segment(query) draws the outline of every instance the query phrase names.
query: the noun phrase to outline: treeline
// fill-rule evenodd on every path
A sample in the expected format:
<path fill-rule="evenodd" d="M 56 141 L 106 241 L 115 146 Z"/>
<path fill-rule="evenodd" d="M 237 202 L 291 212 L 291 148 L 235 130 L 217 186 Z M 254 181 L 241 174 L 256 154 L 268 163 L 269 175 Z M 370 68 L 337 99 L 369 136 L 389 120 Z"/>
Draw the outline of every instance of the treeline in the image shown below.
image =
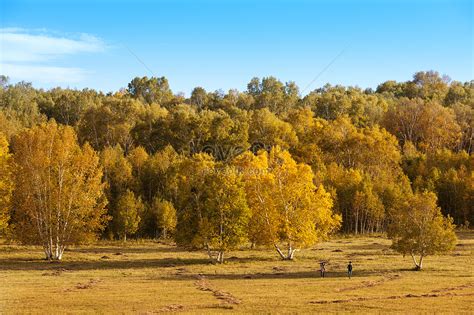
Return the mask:
<path fill-rule="evenodd" d="M 33 163 L 40 163 L 41 146 L 34 155 L 31 147 L 40 142 L 58 145 L 56 155 L 61 155 L 61 147 L 68 144 L 84 156 L 82 163 L 98 169 L 83 178 L 83 183 L 104 191 L 104 196 L 91 197 L 83 203 L 94 201 L 97 211 L 90 213 L 106 238 L 148 237 L 174 237 L 179 244 L 216 249 L 219 260 L 225 249 L 248 240 L 254 245 L 273 245 L 282 257 L 293 257 L 295 247 L 313 243 L 338 228 L 347 233 L 386 232 L 392 214 L 407 206 L 405 201 L 431 192 L 444 215 L 452 216 L 455 224 L 467 226 L 474 221 L 474 159 L 472 154 L 474 133 L 474 82 L 457 82 L 431 71 L 416 73 L 410 82 L 387 81 L 379 85 L 376 90 L 327 85 L 302 97 L 294 82 L 283 83 L 272 77 L 251 80 L 243 93 L 236 90 L 208 92 L 197 86 L 188 98 L 172 92 L 165 78 L 134 78 L 123 91 L 105 94 L 87 88 L 82 91 L 56 88 L 51 90 L 34 89 L 29 83 L 8 84 L 7 78 L 3 76 L 0 91 L 0 130 L 9 146 L 19 174 Z M 22 221 L 18 213 L 21 189 L 32 189 L 21 185 L 35 176 L 32 170 L 23 180 L 9 179 L 17 185 L 0 185 L 0 199 L 13 190 L 12 205 L 3 215 L 3 220 L 19 232 Z M 89 183 L 98 173 L 102 179 Z"/>

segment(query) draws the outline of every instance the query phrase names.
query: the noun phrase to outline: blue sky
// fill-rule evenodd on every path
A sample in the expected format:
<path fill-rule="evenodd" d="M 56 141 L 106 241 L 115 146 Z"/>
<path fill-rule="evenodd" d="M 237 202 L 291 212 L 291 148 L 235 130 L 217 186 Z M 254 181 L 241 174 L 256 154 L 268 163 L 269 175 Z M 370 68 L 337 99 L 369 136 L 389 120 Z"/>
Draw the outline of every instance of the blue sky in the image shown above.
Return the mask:
<path fill-rule="evenodd" d="M 125 86 L 135 76 L 166 76 L 174 92 L 183 92 L 188 96 L 194 86 L 201 86 L 210 91 L 235 88 L 243 91 L 252 77 L 275 76 L 283 81 L 295 81 L 305 93 L 326 83 L 374 87 L 386 80 L 407 81 L 416 71 L 433 69 L 460 81 L 473 80 L 473 8 L 471 0 L 431 1 L 245 1 L 230 0 L 200 1 L 171 0 L 155 1 L 18 1 L 0 0 L 0 73 L 10 76 L 12 83 L 21 80 L 31 81 L 37 87 L 48 88 L 56 86 L 79 88 L 89 87 L 105 91 L 114 91 Z"/>

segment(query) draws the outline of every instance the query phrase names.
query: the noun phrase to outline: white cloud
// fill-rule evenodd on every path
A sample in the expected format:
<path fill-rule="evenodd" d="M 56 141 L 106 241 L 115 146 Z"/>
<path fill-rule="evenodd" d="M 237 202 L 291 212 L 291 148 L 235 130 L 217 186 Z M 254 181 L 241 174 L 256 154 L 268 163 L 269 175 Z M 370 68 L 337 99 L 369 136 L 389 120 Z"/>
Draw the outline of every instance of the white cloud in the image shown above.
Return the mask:
<path fill-rule="evenodd" d="M 41 34 L 29 33 L 25 30 L 21 29 L 14 29 L 0 29 L 0 36 L 1 58 L 3 62 L 31 62 L 42 61 L 56 58 L 61 56 L 87 52 L 100 52 L 105 50 L 105 45 L 101 40 L 94 36 L 86 34 L 80 34 L 77 39 L 73 39 L 64 37 L 57 37 L 46 34 Z"/>
<path fill-rule="evenodd" d="M 76 36 L 69 36 L 59 35 L 43 30 L 27 30 L 19 28 L 4 28 L 0 30 L 0 74 L 4 74 L 16 80 L 23 80 L 48 84 L 78 82 L 84 79 L 87 73 L 85 70 L 72 66 L 64 67 L 55 65 L 53 62 L 63 57 L 86 53 L 97 53 L 105 51 L 106 47 L 105 43 L 100 39 L 92 35 L 86 34 L 80 34 Z"/>
<path fill-rule="evenodd" d="M 14 79 L 32 82 L 40 82 L 44 84 L 67 84 L 80 82 L 84 80 L 88 72 L 80 68 L 68 67 L 57 67 L 53 66 L 31 65 L 7 64 L 2 63 L 1 72 Z"/>

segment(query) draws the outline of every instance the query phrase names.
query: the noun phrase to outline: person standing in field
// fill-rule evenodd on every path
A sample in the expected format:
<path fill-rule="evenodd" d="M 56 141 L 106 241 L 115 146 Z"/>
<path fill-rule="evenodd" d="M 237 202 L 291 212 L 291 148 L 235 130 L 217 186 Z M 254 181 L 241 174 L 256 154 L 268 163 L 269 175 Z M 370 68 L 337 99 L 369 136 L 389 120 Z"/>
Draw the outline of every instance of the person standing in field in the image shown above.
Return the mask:
<path fill-rule="evenodd" d="M 320 274 L 323 279 L 325 276 L 325 262 L 320 262 Z"/>
<path fill-rule="evenodd" d="M 353 270 L 352 262 L 350 261 L 347 267 L 347 270 L 349 279 L 351 278 L 352 274 L 352 268 Z"/>

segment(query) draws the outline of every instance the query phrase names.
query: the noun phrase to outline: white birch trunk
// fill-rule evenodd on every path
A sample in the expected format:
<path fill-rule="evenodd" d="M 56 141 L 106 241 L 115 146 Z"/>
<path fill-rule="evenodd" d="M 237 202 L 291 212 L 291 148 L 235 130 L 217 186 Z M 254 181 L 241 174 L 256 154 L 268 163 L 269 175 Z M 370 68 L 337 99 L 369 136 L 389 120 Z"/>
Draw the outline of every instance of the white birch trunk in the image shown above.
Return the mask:
<path fill-rule="evenodd" d="M 417 270 L 418 271 L 422 269 L 423 255 L 420 255 L 420 257 L 419 262 L 417 262 L 415 257 L 414 254 L 411 254 L 411 256 L 415 265 L 415 270 Z"/>

